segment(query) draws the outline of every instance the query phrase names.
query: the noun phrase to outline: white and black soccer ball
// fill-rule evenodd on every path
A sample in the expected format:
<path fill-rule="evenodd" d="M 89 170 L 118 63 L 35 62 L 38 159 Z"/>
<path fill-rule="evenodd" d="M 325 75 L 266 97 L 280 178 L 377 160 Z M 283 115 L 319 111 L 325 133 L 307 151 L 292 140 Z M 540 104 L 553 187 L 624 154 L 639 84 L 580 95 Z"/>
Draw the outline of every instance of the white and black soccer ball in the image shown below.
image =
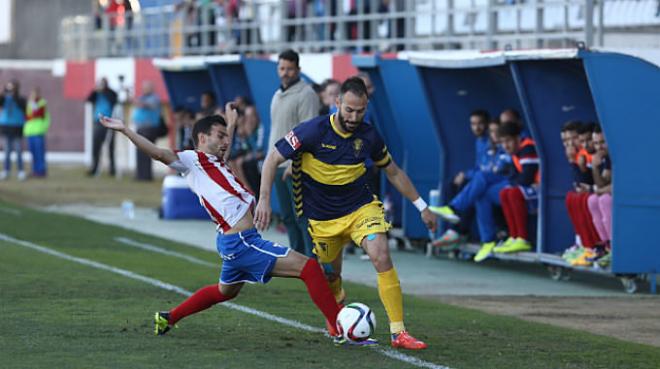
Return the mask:
<path fill-rule="evenodd" d="M 366 340 L 374 333 L 376 326 L 376 320 L 375 315 L 369 307 L 361 303 L 351 303 L 342 308 L 337 317 L 337 329 L 340 334 L 349 341 L 358 342 Z"/>

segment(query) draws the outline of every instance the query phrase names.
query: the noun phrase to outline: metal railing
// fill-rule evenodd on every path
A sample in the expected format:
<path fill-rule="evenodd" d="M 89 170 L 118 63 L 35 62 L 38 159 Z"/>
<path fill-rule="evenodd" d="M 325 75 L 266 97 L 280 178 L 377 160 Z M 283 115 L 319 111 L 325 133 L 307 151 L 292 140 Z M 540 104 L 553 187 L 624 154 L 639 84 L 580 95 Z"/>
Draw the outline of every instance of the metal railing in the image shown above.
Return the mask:
<path fill-rule="evenodd" d="M 603 46 L 604 31 L 618 29 L 651 29 L 646 32 L 657 32 L 660 27 L 660 9 L 646 7 L 648 17 L 628 12 L 628 18 L 616 9 L 623 3 L 640 9 L 640 5 L 656 4 L 656 0 L 411 0 L 406 1 L 358 0 L 356 9 L 344 9 L 343 2 L 327 0 L 319 2 L 262 0 L 247 0 L 236 14 L 228 17 L 226 8 L 220 7 L 214 2 L 204 6 L 168 6 L 144 9 L 119 20 L 115 14 L 106 14 L 96 19 L 91 16 L 75 16 L 62 19 L 60 36 L 62 56 L 67 59 L 83 59 L 107 56 L 135 56 L 156 57 L 184 55 L 239 53 L 274 53 L 289 47 L 305 52 L 342 52 L 453 49 L 476 49 L 558 47 L 570 46 L 582 41 L 588 46 Z"/>

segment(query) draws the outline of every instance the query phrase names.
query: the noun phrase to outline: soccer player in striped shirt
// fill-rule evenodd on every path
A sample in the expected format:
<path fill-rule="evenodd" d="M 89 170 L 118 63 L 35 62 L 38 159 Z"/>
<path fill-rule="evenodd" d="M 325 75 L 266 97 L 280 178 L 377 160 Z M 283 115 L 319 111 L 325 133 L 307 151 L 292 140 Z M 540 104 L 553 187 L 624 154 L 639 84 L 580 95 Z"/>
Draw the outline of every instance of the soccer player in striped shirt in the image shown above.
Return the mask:
<path fill-rule="evenodd" d="M 126 126 L 121 120 L 101 116 L 100 122 L 106 127 L 122 133 L 140 149 L 152 158 L 161 162 L 185 176 L 192 190 L 217 226 L 217 248 L 223 260 L 219 283 L 209 285 L 200 289 L 171 311 L 155 313 L 155 334 L 160 335 L 165 334 L 182 318 L 209 308 L 214 305 L 236 297 L 245 283 L 267 283 L 273 276 L 280 277 L 299 278 L 304 282 L 312 300 L 330 322 L 329 333 L 337 341 L 341 340 L 336 331 L 336 318 L 340 309 L 317 261 L 276 243 L 263 239 L 254 227 L 253 210 L 255 203 L 254 197 L 233 174 L 225 161 L 228 157 L 238 114 L 231 103 L 226 106 L 226 119 L 218 115 L 202 118 L 195 123 L 192 137 L 196 149 L 177 152 L 158 147 Z"/>

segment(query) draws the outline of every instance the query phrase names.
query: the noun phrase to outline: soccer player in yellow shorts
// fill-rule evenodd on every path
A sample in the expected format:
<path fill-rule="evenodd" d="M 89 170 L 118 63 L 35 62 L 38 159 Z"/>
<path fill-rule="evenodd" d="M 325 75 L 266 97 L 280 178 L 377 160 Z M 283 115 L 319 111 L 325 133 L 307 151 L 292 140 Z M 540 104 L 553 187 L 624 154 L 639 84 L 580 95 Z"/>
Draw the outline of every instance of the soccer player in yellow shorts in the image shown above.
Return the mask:
<path fill-rule="evenodd" d="M 325 269 L 329 284 L 338 302 L 343 302 L 345 295 L 341 282 L 342 248 L 351 240 L 367 252 L 378 274 L 378 292 L 389 319 L 393 347 L 417 350 L 427 348 L 426 344 L 410 335 L 404 326 L 402 293 L 398 277 L 390 256 L 385 233 L 390 226 L 385 220 L 382 204 L 367 185 L 365 161 L 372 160 L 374 164 L 384 170 L 390 182 L 419 209 L 423 221 L 429 229 L 435 229 L 435 218 L 419 195 L 409 178 L 393 161 L 383 141 L 374 126 L 363 120 L 367 109 L 368 97 L 366 86 L 361 78 L 353 77 L 343 82 L 337 102 L 338 113 L 318 117 L 302 123 L 278 141 L 266 159 L 263 167 L 260 197 L 255 214 L 255 223 L 258 229 L 266 229 L 271 219 L 270 194 L 277 166 L 288 159 L 292 160 L 293 184 L 297 213 L 309 219 L 309 230 L 315 245 L 314 252 Z"/>

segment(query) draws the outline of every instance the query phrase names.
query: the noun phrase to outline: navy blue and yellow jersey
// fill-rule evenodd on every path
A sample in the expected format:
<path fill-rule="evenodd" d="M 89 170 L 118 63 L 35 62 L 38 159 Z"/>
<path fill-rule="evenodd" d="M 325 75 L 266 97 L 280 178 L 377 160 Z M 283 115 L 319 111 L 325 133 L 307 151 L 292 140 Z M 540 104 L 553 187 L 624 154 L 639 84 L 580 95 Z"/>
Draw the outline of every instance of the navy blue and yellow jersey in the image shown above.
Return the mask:
<path fill-rule="evenodd" d="M 377 167 L 384 167 L 391 163 L 391 157 L 382 139 L 375 128 L 367 122 L 360 124 L 355 132 L 345 134 L 334 127 L 336 114 L 317 117 L 298 125 L 275 145 L 281 155 L 288 159 L 292 159 L 294 199 L 298 215 L 304 214 L 308 219 L 321 220 L 335 219 L 351 213 L 374 199 L 373 191 L 367 186 L 365 161 L 370 158 Z"/>

